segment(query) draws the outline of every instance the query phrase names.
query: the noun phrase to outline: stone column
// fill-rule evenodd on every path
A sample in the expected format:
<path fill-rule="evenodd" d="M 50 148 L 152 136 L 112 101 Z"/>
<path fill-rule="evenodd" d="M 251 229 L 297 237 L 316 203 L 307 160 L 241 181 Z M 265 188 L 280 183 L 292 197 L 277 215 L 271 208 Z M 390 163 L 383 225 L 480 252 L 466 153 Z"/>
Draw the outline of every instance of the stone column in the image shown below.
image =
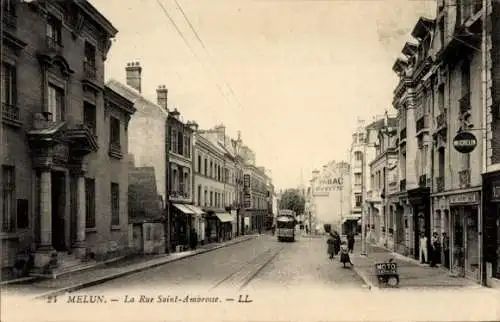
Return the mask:
<path fill-rule="evenodd" d="M 52 246 L 52 208 L 51 173 L 50 169 L 42 169 L 40 179 L 40 244 L 34 255 L 34 267 L 37 269 L 43 269 L 49 262 L 53 253 L 55 252 Z"/>
<path fill-rule="evenodd" d="M 40 187 L 40 234 L 40 238 L 41 242 L 40 247 L 46 250 L 52 249 L 52 190 L 51 174 L 50 170 L 45 170 L 45 169 L 41 172 Z"/>
<path fill-rule="evenodd" d="M 75 250 L 75 254 L 79 257 L 83 257 L 85 256 L 86 220 L 86 211 L 85 188 L 85 179 L 82 173 L 77 176 L 77 200 L 76 223 L 76 237 L 73 246 Z"/>

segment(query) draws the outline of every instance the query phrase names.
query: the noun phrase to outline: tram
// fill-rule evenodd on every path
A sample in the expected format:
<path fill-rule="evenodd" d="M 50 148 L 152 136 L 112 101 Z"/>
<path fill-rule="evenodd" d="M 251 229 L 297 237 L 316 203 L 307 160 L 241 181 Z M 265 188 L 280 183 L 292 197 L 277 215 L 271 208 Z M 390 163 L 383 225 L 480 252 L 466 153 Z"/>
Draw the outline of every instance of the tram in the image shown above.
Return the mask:
<path fill-rule="evenodd" d="M 295 212 L 291 210 L 284 209 L 278 211 L 278 215 L 276 221 L 276 232 L 277 238 L 279 242 L 285 241 L 289 241 L 294 242 L 295 240 L 296 220 L 296 216 Z"/>

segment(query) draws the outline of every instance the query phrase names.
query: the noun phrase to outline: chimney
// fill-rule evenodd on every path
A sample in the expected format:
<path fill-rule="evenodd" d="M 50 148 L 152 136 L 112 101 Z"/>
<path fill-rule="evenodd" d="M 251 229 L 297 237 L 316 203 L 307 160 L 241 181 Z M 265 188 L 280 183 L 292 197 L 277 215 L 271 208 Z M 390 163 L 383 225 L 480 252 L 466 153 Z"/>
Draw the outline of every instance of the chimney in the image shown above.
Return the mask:
<path fill-rule="evenodd" d="M 223 142 L 224 142 L 225 134 L 225 129 L 226 129 L 224 125 L 222 124 L 218 125 L 217 124 L 214 128 L 217 134 L 217 137 L 218 141 Z"/>
<path fill-rule="evenodd" d="M 197 131 L 199 126 L 197 122 L 195 121 L 189 121 L 185 124 L 190 127 L 193 132 L 196 132 Z"/>
<path fill-rule="evenodd" d="M 176 119 L 179 120 L 180 114 L 180 112 L 176 109 L 178 108 L 173 108 L 175 109 L 171 112 L 170 113 L 171 116 Z"/>
<path fill-rule="evenodd" d="M 142 67 L 141 67 L 139 62 L 135 61 L 137 62 L 132 62 L 128 63 L 125 69 L 126 73 L 126 84 L 130 86 L 137 90 L 140 94 L 141 92 L 141 79 Z"/>
<path fill-rule="evenodd" d="M 168 90 L 165 85 L 159 85 L 156 91 L 157 93 L 157 104 L 163 108 L 166 112 L 168 110 L 167 106 L 168 98 Z"/>

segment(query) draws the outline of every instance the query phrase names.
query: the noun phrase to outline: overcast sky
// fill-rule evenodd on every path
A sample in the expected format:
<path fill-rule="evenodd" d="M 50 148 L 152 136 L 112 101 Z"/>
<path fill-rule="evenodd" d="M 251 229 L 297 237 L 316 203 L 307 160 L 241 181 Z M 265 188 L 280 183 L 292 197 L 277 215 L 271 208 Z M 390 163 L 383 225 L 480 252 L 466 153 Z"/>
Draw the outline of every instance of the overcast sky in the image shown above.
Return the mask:
<path fill-rule="evenodd" d="M 186 39 L 185 43 L 156 0 L 90 0 L 119 30 L 107 59 L 106 77 L 125 82 L 124 66 L 130 61 L 139 61 L 143 68 L 142 90 L 145 96 L 155 100 L 157 86 L 164 83 L 169 89 L 170 107 L 177 107 L 186 120 L 196 120 L 202 128 L 209 128 L 218 123 L 223 123 L 232 137 L 241 130 L 243 141 L 255 151 L 258 164 L 272 170 L 274 183 L 281 188 L 298 186 L 302 172 L 306 185 L 312 170 L 331 160 L 347 160 L 347 152 L 358 117 L 370 120 L 374 115 L 392 112 L 392 93 L 397 81 L 391 67 L 419 16 L 433 17 L 436 3 L 432 0 L 179 0 L 159 0 Z M 197 38 L 189 23 L 197 33 L 201 42 Z"/>

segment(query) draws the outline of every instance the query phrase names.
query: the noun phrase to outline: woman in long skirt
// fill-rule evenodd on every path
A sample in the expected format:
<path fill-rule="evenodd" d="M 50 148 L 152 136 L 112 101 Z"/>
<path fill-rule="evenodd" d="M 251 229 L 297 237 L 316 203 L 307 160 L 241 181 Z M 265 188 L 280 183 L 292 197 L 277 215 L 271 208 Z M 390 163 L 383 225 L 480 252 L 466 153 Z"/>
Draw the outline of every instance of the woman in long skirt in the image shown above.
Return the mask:
<path fill-rule="evenodd" d="M 351 267 L 353 264 L 350 259 L 348 246 L 347 245 L 345 241 L 342 241 L 340 249 L 340 260 L 343 265 L 343 267 L 346 267 L 346 263 L 349 263 Z"/>
<path fill-rule="evenodd" d="M 327 252 L 329 256 L 329 259 L 333 260 L 334 258 L 334 251 L 335 253 L 334 244 L 334 240 L 332 236 L 330 236 L 327 241 Z"/>

